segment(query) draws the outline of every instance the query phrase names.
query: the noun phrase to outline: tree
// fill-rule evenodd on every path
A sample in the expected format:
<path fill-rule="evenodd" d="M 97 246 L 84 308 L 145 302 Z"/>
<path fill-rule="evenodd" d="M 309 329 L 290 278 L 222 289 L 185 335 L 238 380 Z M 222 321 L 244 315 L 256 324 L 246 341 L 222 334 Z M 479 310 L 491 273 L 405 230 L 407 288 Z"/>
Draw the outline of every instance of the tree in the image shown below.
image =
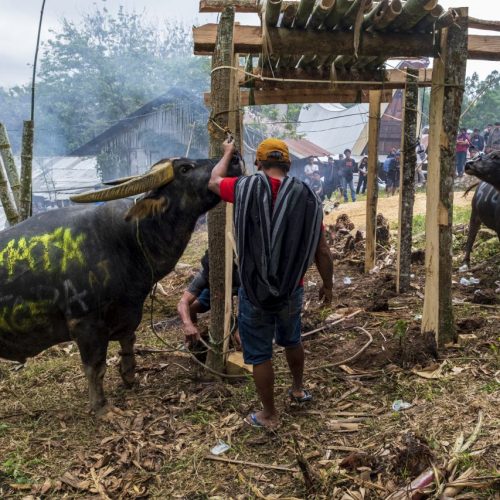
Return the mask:
<path fill-rule="evenodd" d="M 462 113 L 461 126 L 471 129 L 478 128 L 481 130 L 489 123 L 494 123 L 499 120 L 500 98 L 500 73 L 494 70 L 485 80 L 481 81 L 478 74 L 476 73 L 466 79 L 465 95 L 462 107 Z"/>
<path fill-rule="evenodd" d="M 63 19 L 61 28 L 51 32 L 51 38 L 43 44 L 37 88 L 37 126 L 35 147 L 37 155 L 62 155 L 70 152 L 88 141 L 147 102 L 164 93 L 173 86 L 181 86 L 199 94 L 209 87 L 208 61 L 193 56 L 190 29 L 182 23 L 166 21 L 159 27 L 147 21 L 143 13 L 127 12 L 121 6 L 115 16 L 105 8 L 96 7 L 94 11 L 83 16 L 82 21 L 76 22 Z M 19 87 L 6 91 L 0 90 L 0 121 L 6 122 L 9 128 L 19 130 L 23 127 L 18 115 L 25 116 L 30 104 L 25 101 L 28 88 Z M 12 133 L 15 150 L 19 151 L 19 142 Z"/>

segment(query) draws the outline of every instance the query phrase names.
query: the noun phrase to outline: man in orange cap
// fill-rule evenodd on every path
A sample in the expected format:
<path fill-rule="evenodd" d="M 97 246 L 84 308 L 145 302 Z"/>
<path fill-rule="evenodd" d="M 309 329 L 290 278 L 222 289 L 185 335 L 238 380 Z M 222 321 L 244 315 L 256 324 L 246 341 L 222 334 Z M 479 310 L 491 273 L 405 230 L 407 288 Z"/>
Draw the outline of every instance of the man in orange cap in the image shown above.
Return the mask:
<path fill-rule="evenodd" d="M 311 189 L 303 182 L 287 175 L 291 165 L 288 147 L 283 141 L 271 138 L 264 141 L 258 146 L 256 157 L 257 173 L 249 177 L 227 178 L 227 170 L 235 150 L 232 142 L 224 142 L 224 156 L 212 171 L 209 188 L 225 201 L 236 204 L 234 218 L 241 285 L 239 296 L 239 313 L 238 322 L 245 362 L 253 366 L 253 377 L 264 409 L 249 414 L 244 421 L 253 426 L 274 429 L 279 425 L 279 419 L 274 400 L 273 341 L 284 348 L 292 379 L 289 395 L 293 402 L 304 403 L 312 401 L 312 395 L 303 385 L 304 351 L 301 339 L 301 312 L 303 296 L 303 277 L 311 262 L 315 261 L 323 282 L 319 296 L 328 304 L 332 300 L 333 270 L 332 257 L 322 230 L 322 214 L 321 203 Z"/>

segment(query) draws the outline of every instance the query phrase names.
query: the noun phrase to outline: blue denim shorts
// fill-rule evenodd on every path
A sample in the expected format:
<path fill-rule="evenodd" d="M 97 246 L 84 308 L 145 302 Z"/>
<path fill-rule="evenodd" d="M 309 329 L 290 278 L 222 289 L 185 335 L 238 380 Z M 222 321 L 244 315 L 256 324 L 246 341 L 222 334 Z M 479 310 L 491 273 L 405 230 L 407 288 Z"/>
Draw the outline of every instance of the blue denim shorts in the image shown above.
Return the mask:
<path fill-rule="evenodd" d="M 239 305 L 238 324 L 242 347 L 245 364 L 256 365 L 272 359 L 273 349 L 273 340 L 281 347 L 290 348 L 297 347 L 301 342 L 301 314 L 303 298 L 303 287 L 299 287 L 292 295 L 288 305 L 278 312 L 270 313 L 254 306 L 248 298 L 242 287 L 239 291 Z"/>
<path fill-rule="evenodd" d="M 200 294 L 197 298 L 197 300 L 202 307 L 203 310 L 199 312 L 206 312 L 211 309 L 210 308 L 210 289 L 206 288 L 200 293 Z"/>

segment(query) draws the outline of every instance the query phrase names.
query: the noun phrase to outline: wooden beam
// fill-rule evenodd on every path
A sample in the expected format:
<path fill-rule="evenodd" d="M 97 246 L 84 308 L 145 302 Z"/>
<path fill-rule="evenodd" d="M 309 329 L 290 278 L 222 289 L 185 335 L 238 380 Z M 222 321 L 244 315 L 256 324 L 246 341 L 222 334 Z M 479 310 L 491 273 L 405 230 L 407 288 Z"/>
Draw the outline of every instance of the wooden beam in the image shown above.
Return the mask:
<path fill-rule="evenodd" d="M 378 90 L 374 90 L 369 93 L 370 98 L 369 115 L 368 166 L 367 189 L 366 214 L 366 240 L 365 263 L 365 272 L 369 272 L 375 267 L 376 261 L 376 229 L 378 190 L 378 142 L 380 123 L 380 108 L 382 97 L 382 91 Z"/>
<path fill-rule="evenodd" d="M 453 185 L 456 159 L 455 148 L 465 84 L 467 43 L 467 7 L 459 10 L 460 16 L 456 25 L 441 31 L 441 56 L 434 60 L 433 86 L 431 95 L 429 152 L 427 188 L 426 230 L 426 273 L 425 294 L 422 324 L 422 333 L 433 333 L 439 346 L 456 340 L 452 300 L 452 233 L 453 211 Z"/>
<path fill-rule="evenodd" d="M 472 17 L 469 17 L 469 28 L 483 30 L 496 31 L 500 31 L 500 21 L 484 20 Z"/>
<path fill-rule="evenodd" d="M 200 0 L 199 5 L 199 13 L 215 13 L 222 12 L 224 8 L 228 6 L 228 0 Z M 234 5 L 235 12 L 242 13 L 259 13 L 261 7 L 259 4 L 258 0 L 232 0 L 231 4 Z"/>
<path fill-rule="evenodd" d="M 280 28 L 268 28 L 273 54 L 311 55 L 328 56 L 334 51 L 336 55 L 354 55 L 354 36 L 352 32 L 335 31 L 331 32 L 321 31 L 309 31 Z M 438 53 L 431 34 L 391 33 L 376 33 L 362 32 L 358 56 L 372 56 L 389 58 L 424 57 L 434 57 Z M 482 60 L 500 61 L 500 36 L 469 35 L 469 59 Z M 236 25 L 235 30 L 235 50 L 241 53 L 256 54 L 262 54 L 262 35 L 261 28 L 257 26 Z M 207 24 L 202 26 L 193 28 L 194 46 L 194 54 L 199 55 L 212 55 L 215 45 L 217 24 Z"/>
<path fill-rule="evenodd" d="M 365 103 L 369 102 L 369 92 L 360 90 L 356 91 L 338 89 L 336 90 L 293 89 L 289 90 L 267 90 L 261 91 L 257 90 L 253 92 L 254 101 L 254 105 L 301 103 L 305 104 L 312 103 Z M 250 92 L 241 92 L 241 106 L 248 106 L 250 102 Z M 392 99 L 392 90 L 381 91 L 382 95 L 382 102 L 390 102 Z M 211 100 L 211 93 L 204 93 L 205 105 L 210 106 Z"/>
<path fill-rule="evenodd" d="M 410 286 L 412 243 L 412 228 L 415 191 L 416 151 L 418 103 L 418 87 L 417 80 L 418 70 L 407 68 L 407 85 L 404 94 L 403 117 L 403 130 L 401 148 L 400 177 L 399 208 L 398 239 L 398 247 L 396 277 L 396 289 L 399 294 L 408 291 Z"/>
<path fill-rule="evenodd" d="M 211 348 L 208 353 L 207 362 L 208 366 L 219 373 L 223 371 L 225 362 L 223 353 L 225 306 L 225 281 L 226 211 L 225 203 L 220 203 L 209 212 L 208 221 L 211 313 L 210 318 L 210 332 Z M 211 79 L 212 102 L 211 100 L 212 114 L 218 126 L 209 121 L 208 125 L 209 137 L 209 158 L 219 158 L 223 155 L 222 144 L 225 139 L 224 127 L 228 126 L 230 113 L 226 112 L 231 109 L 231 88 L 235 87 L 233 72 L 229 68 L 212 72 Z M 233 6 L 227 6 L 221 15 L 215 50 L 212 61 L 212 67 L 226 66 L 231 67 L 234 63 L 233 32 L 235 12 Z"/>
<path fill-rule="evenodd" d="M 357 75 L 349 74 L 345 76 L 338 74 L 335 82 L 331 82 L 329 74 L 319 71 L 312 74 L 299 68 L 287 70 L 277 70 L 274 72 L 276 80 L 260 80 L 257 74 L 256 79 L 252 81 L 253 88 L 270 90 L 275 89 L 285 89 L 287 90 L 295 88 L 318 89 L 330 89 L 335 91 L 352 90 L 379 90 L 383 88 L 392 90 L 405 88 L 406 83 L 405 72 L 400 70 L 376 71 L 358 73 Z M 427 87 L 431 86 L 432 80 L 432 70 L 428 69 L 420 69 L 418 72 L 418 86 L 423 87 Z M 248 76 L 240 72 L 240 82 L 243 83 L 248 80 Z M 273 77 L 272 73 L 267 70 L 263 72 L 263 77 Z M 310 82 L 290 81 L 288 80 L 310 80 Z M 347 81 L 347 84 L 343 84 L 342 81 Z"/>

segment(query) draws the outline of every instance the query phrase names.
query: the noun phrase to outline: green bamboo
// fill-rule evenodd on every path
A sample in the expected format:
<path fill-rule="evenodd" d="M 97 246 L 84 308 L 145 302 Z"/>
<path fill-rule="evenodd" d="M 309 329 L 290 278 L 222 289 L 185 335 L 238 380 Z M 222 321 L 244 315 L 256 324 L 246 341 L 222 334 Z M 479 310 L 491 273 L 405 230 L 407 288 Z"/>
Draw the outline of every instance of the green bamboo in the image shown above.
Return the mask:
<path fill-rule="evenodd" d="M 16 207 L 15 202 L 10 192 L 9 187 L 9 183 L 5 172 L 2 164 L 0 161 L 0 201 L 3 207 L 8 223 L 12 226 L 20 221 L 20 217 Z"/>
<path fill-rule="evenodd" d="M 268 0 L 265 4 L 265 21 L 267 25 L 271 27 L 276 27 L 278 22 L 282 4 L 282 0 Z"/>
<path fill-rule="evenodd" d="M 336 0 L 320 0 L 315 7 L 307 24 L 306 28 L 313 30 L 319 28 L 335 6 Z"/>
<path fill-rule="evenodd" d="M 390 26 L 390 30 L 406 31 L 410 30 L 420 22 L 431 11 L 436 7 L 438 0 L 408 0 L 404 5 L 401 13 L 393 22 Z"/>
<path fill-rule="evenodd" d="M 295 19 L 293 28 L 301 29 L 305 28 L 314 6 L 316 0 L 300 0 L 298 10 Z"/>
<path fill-rule="evenodd" d="M 445 13 L 444 8 L 440 5 L 438 5 L 430 12 L 418 23 L 414 26 L 414 31 L 421 32 L 426 32 L 431 30 L 439 18 L 439 17 Z"/>
<path fill-rule="evenodd" d="M 281 27 L 286 28 L 291 28 L 293 24 L 295 18 L 297 14 L 298 6 L 297 2 L 293 4 L 290 4 L 285 8 L 281 22 Z"/>
<path fill-rule="evenodd" d="M 362 27 L 363 29 L 367 29 L 371 27 L 373 23 L 376 19 L 380 18 L 387 9 L 389 5 L 389 0 L 383 0 L 378 3 L 374 5 L 370 11 L 365 15 L 364 20 Z"/>
<path fill-rule="evenodd" d="M 0 123 L 0 155 L 3 161 L 8 180 L 13 196 L 16 208 L 19 208 L 20 182 L 19 175 L 12 152 L 6 128 L 5 128 L 4 124 Z"/>
<path fill-rule="evenodd" d="M 334 29 L 341 21 L 344 16 L 352 6 L 355 0 L 337 0 L 334 7 L 322 25 L 327 29 Z"/>
<path fill-rule="evenodd" d="M 447 28 L 453 25 L 456 21 L 459 16 L 458 15 L 457 11 L 453 9 L 449 9 L 448 11 L 441 15 L 437 21 L 436 20 L 435 28 L 438 29 Z"/>
<path fill-rule="evenodd" d="M 403 7 L 401 0 L 392 0 L 387 8 L 378 17 L 373 19 L 372 26 L 373 29 L 379 31 L 383 31 L 401 14 Z"/>
<path fill-rule="evenodd" d="M 349 28 L 355 24 L 359 11 L 363 4 L 362 5 L 363 0 L 356 0 L 353 4 L 349 9 L 341 20 L 340 25 L 344 28 Z M 366 0 L 364 7 L 365 12 L 371 8 L 372 4 L 372 0 Z"/>
<path fill-rule="evenodd" d="M 33 144 L 34 128 L 32 120 L 26 120 L 23 124 L 22 149 L 21 156 L 21 180 L 20 203 L 20 215 L 22 220 L 24 220 L 31 216 L 32 194 L 32 174 Z"/>

